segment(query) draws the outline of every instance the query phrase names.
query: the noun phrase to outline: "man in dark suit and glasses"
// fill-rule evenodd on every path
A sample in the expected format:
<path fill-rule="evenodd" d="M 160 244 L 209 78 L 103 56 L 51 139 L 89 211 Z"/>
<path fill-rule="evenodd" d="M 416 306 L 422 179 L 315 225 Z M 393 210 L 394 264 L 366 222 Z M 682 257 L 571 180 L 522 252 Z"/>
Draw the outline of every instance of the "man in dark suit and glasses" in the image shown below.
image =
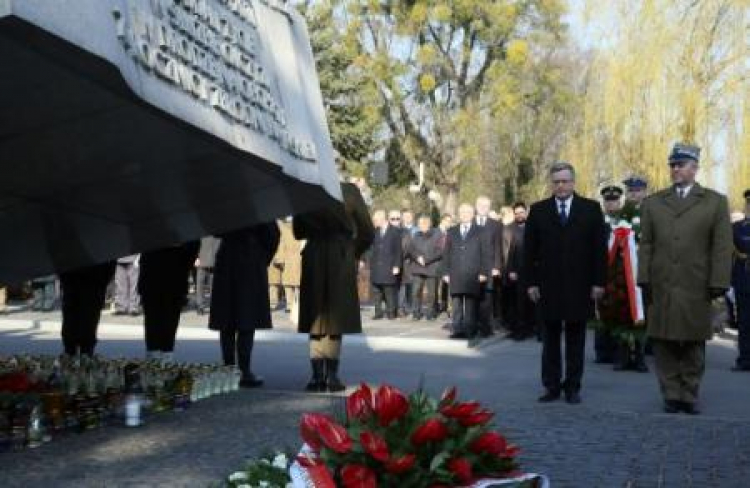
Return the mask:
<path fill-rule="evenodd" d="M 524 272 L 529 296 L 540 308 L 543 324 L 542 378 L 546 393 L 538 399 L 543 402 L 558 400 L 564 388 L 566 400 L 570 403 L 580 403 L 580 391 L 584 365 L 586 322 L 594 316 L 594 304 L 604 293 L 607 254 L 605 225 L 601 208 L 596 201 L 584 198 L 575 193 L 575 170 L 569 163 L 559 162 L 552 165 L 549 171 L 553 196 L 532 205 L 526 225 L 525 238 Z M 566 357 L 565 379 L 563 382 L 560 343 L 564 325 Z"/>

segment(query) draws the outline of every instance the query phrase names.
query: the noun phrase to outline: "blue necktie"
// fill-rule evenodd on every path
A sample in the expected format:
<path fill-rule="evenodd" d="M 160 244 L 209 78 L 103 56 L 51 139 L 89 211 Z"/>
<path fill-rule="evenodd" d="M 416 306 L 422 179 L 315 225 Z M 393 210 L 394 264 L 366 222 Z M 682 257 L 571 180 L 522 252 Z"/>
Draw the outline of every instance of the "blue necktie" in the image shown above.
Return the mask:
<path fill-rule="evenodd" d="M 566 202 L 564 201 L 560 201 L 559 212 L 560 223 L 563 225 L 566 225 L 568 220 L 568 214 L 566 210 Z"/>

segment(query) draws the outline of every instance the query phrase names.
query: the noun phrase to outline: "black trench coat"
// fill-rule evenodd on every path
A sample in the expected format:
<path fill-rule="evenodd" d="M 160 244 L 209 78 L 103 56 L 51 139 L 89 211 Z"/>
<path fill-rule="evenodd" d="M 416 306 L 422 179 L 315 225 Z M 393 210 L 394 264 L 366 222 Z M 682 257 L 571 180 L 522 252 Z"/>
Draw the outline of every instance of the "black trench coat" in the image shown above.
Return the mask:
<path fill-rule="evenodd" d="M 374 231 L 367 207 L 357 187 L 349 183 L 342 183 L 343 204 L 294 217 L 293 224 L 295 238 L 308 240 L 302 252 L 302 271 L 300 293 L 299 332 L 320 335 L 334 335 L 358 333 L 362 331 L 359 299 L 357 291 L 357 273 L 359 259 L 372 243 Z"/>
<path fill-rule="evenodd" d="M 402 229 L 388 225 L 385 234 L 381 235 L 380 229 L 375 230 L 374 238 L 370 252 L 370 280 L 375 285 L 398 285 L 404 273 L 403 264 L 403 245 L 404 235 Z M 393 271 L 394 266 L 400 268 L 400 275 L 394 275 Z"/>
<path fill-rule="evenodd" d="M 449 276 L 450 280 L 449 286 L 451 295 L 465 294 L 479 296 L 481 285 L 479 279 L 480 274 L 487 276 L 491 270 L 494 256 L 493 248 L 487 248 L 488 244 L 483 230 L 479 227 L 472 224 L 465 238 L 461 238 L 460 224 L 453 227 L 448 231 L 443 256 L 445 275 Z"/>
<path fill-rule="evenodd" d="M 591 297 L 592 286 L 605 287 L 607 254 L 607 234 L 601 209 L 598 202 L 575 195 L 569 210 L 569 218 L 566 226 L 560 223 L 556 202 L 554 197 L 532 204 L 525 229 L 523 281 L 527 287 L 539 286 L 541 295 L 540 306 L 543 319 L 549 321 L 561 320 L 574 322 L 582 322 L 594 317 L 594 303 Z"/>
<path fill-rule="evenodd" d="M 276 223 L 265 223 L 237 230 L 223 235 L 216 255 L 210 313 L 209 326 L 212 330 L 246 331 L 257 329 L 268 329 L 272 327 L 269 297 L 269 290 L 267 269 L 279 245 L 280 233 Z"/>

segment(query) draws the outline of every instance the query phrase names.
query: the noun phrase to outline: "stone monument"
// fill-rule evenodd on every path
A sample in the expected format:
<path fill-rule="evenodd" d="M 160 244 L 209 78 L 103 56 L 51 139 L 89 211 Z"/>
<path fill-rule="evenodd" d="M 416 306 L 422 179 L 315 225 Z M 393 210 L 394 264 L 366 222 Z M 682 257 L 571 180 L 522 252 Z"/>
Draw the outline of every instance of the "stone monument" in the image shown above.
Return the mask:
<path fill-rule="evenodd" d="M 317 76 L 304 19 L 283 0 L 0 0 L 0 282 L 10 282 L 90 264 L 329 205 L 341 197 Z"/>

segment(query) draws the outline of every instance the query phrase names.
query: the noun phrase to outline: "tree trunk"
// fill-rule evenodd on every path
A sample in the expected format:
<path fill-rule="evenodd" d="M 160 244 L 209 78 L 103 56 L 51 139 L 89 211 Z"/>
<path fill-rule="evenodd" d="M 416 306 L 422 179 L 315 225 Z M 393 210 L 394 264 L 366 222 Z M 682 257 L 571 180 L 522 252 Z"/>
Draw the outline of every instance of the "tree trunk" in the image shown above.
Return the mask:
<path fill-rule="evenodd" d="M 457 220 L 458 198 L 459 188 L 457 184 L 449 184 L 446 188 L 446 196 L 444 204 L 444 213 L 447 213 L 453 216 L 455 222 Z"/>

